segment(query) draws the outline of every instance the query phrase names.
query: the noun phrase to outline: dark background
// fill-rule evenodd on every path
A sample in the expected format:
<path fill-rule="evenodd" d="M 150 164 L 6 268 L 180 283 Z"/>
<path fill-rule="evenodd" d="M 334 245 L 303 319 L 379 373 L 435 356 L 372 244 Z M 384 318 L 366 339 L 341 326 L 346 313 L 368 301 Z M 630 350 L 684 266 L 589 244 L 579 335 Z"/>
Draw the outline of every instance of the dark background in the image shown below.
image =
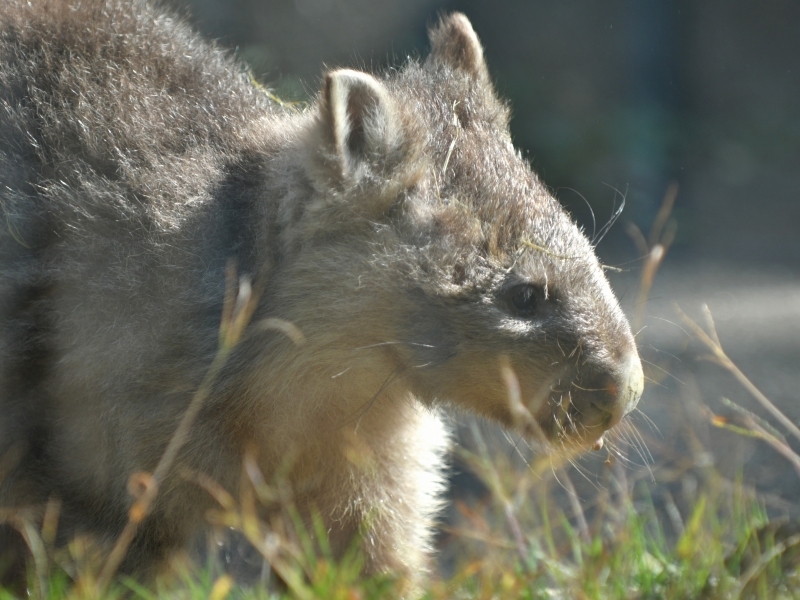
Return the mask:
<path fill-rule="evenodd" d="M 484 45 L 487 61 L 500 94 L 510 100 L 513 109 L 512 132 L 516 143 L 557 196 L 591 232 L 590 204 L 600 228 L 623 193 L 628 201 L 621 221 L 633 221 L 647 230 L 669 182 L 678 181 L 680 190 L 674 214 L 680 226 L 671 260 L 716 261 L 797 267 L 800 255 L 800 113 L 800 2 L 793 0 L 746 1 L 742 0 L 617 0 L 517 1 L 365 0 L 189 0 L 188 16 L 206 35 L 237 51 L 251 66 L 256 77 L 287 99 L 307 99 L 316 92 L 324 68 L 348 66 L 375 70 L 427 54 L 427 28 L 441 12 L 460 10 L 471 20 Z M 636 251 L 620 225 L 597 250 L 611 264 L 627 261 Z"/>
<path fill-rule="evenodd" d="M 748 376 L 793 419 L 800 420 L 800 112 L 800 1 L 678 0 L 441 1 L 430 0 L 191 0 L 188 7 L 175 1 L 203 33 L 229 47 L 250 64 L 255 76 L 286 100 L 308 100 L 316 93 L 324 69 L 344 66 L 376 70 L 427 54 L 427 29 L 441 12 L 460 10 L 470 18 L 484 46 L 489 68 L 498 90 L 513 105 L 512 137 L 550 188 L 589 232 L 603 226 L 624 194 L 626 211 L 596 250 L 604 262 L 624 267 L 622 272 L 609 274 L 625 309 L 633 313 L 641 255 L 627 233 L 627 222 L 647 231 L 671 181 L 680 185 L 673 215 L 678 234 L 647 302 L 647 317 L 636 333 L 649 383 L 639 407 L 656 425 L 639 420 L 639 428 L 655 458 L 651 473 L 660 484 L 666 479 L 658 467 L 680 464 L 700 477 L 709 466 L 760 490 L 795 502 L 800 495 L 800 480 L 788 463 L 763 443 L 711 427 L 708 410 L 725 413 L 722 396 L 768 417 L 731 376 L 714 365 L 696 360 L 703 352 L 675 313 L 675 303 L 697 318 L 703 302 L 711 306 L 725 350 Z"/>

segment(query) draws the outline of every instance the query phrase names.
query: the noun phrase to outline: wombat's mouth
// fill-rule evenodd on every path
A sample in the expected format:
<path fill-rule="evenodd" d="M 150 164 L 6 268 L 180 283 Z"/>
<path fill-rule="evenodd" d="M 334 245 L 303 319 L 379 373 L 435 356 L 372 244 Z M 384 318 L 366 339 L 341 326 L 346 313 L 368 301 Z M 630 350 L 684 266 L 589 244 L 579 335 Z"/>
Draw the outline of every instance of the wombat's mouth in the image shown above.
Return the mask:
<path fill-rule="evenodd" d="M 535 418 L 540 430 L 539 436 L 543 436 L 548 443 L 552 446 L 579 449 L 602 449 L 604 442 L 604 434 L 615 425 L 617 421 L 614 414 L 598 406 L 590 400 L 583 398 L 576 394 L 569 393 L 551 396 L 546 404 L 536 413 Z"/>

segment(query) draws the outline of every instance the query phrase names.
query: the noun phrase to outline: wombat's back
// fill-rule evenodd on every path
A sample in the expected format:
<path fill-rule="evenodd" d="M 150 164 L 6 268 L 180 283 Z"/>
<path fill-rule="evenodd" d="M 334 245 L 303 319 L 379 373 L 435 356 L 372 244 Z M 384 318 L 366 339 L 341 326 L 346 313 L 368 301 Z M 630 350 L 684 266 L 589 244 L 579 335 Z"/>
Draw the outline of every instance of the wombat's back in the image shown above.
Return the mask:
<path fill-rule="evenodd" d="M 152 469 L 215 350 L 227 261 L 235 261 L 240 271 L 255 274 L 272 251 L 270 191 L 259 184 L 264 162 L 291 124 L 228 53 L 197 38 L 186 25 L 141 1 L 7 1 L 0 6 L 0 375 L 0 504 L 37 504 L 57 495 L 65 505 L 63 531 L 95 520 L 99 532 L 115 532 L 126 517 L 125 481 L 135 471 Z M 217 441 L 220 451 L 208 460 L 224 462 L 230 443 Z"/>

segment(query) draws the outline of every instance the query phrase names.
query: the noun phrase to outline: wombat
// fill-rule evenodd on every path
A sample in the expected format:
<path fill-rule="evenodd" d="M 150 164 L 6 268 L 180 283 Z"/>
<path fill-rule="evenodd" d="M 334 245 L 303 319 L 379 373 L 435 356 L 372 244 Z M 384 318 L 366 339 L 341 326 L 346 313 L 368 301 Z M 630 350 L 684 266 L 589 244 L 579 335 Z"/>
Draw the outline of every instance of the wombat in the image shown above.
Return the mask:
<path fill-rule="evenodd" d="M 259 297 L 249 329 L 222 370 L 126 559 L 126 571 L 146 574 L 192 540 L 214 499 L 180 472 L 199 473 L 235 494 L 248 448 L 267 482 L 283 474 L 302 518 L 320 514 L 337 554 L 359 539 L 371 571 L 393 570 L 413 578 L 426 570 L 448 436 L 439 408 L 463 408 L 558 446 L 592 447 L 637 404 L 644 382 L 634 339 L 590 243 L 511 144 L 508 107 L 494 92 L 479 40 L 465 15 L 447 15 L 430 31 L 430 55 L 380 75 L 345 69 L 326 72 L 317 99 L 303 111 L 277 103 L 228 52 L 200 39 L 186 24 L 140 0 L 4 0 L 0 12 L 0 451 L 2 507 L 21 507 L 60 499 L 59 540 L 84 532 L 110 544 L 128 521 L 130 475 L 153 470 L 217 351 L 228 263 L 249 277 Z M 291 324 L 302 333 L 304 344 L 262 325 L 268 318 Z"/>

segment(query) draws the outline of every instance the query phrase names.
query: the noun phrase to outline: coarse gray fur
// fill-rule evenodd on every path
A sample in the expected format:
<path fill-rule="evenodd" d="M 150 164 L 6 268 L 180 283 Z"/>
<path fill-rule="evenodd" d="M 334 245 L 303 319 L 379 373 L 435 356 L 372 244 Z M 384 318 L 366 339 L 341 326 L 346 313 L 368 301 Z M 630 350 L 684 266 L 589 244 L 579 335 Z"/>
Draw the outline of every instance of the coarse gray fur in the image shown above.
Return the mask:
<path fill-rule="evenodd" d="M 251 447 L 266 481 L 285 476 L 303 516 L 319 509 L 337 552 L 361 534 L 370 570 L 396 569 L 414 581 L 425 571 L 447 437 L 436 407 L 459 406 L 560 445 L 593 445 L 637 403 L 643 384 L 634 340 L 589 243 L 517 152 L 509 139 L 509 110 L 493 91 L 478 39 L 464 15 L 449 15 L 431 31 L 431 55 L 379 76 L 346 70 L 328 72 L 316 102 L 302 111 L 275 104 L 228 52 L 200 39 L 180 20 L 139 0 L 4 0 L 0 13 L 0 506 L 39 506 L 53 496 L 61 501 L 60 540 L 85 531 L 109 544 L 128 519 L 128 480 L 135 472 L 152 471 L 215 353 L 229 260 L 261 290 L 253 323 L 276 317 L 299 327 L 307 343 L 298 346 L 281 333 L 253 328 L 228 362 L 124 564 L 127 571 L 146 573 L 188 542 L 214 501 L 179 472 L 198 472 L 236 493 L 245 449 Z M 528 420 L 509 401 L 509 373 L 520 389 Z"/>

